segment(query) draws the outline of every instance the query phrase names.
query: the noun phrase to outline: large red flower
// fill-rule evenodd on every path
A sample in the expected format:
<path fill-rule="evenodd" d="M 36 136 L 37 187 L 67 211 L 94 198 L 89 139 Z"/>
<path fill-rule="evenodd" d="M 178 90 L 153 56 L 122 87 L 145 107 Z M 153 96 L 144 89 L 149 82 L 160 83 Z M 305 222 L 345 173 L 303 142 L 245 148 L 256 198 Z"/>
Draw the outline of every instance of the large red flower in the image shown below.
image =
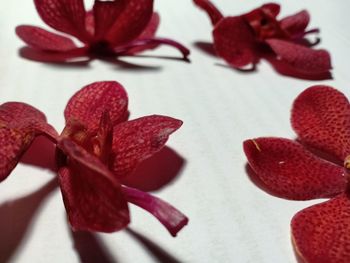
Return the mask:
<path fill-rule="evenodd" d="M 96 57 L 115 57 L 123 55 L 130 55 L 138 53 L 148 49 L 153 49 L 162 44 L 170 45 L 180 50 L 186 60 L 189 54 L 189 50 L 177 42 L 169 39 L 155 37 L 156 32 L 160 21 L 159 15 L 153 11 L 153 0 L 115 0 L 109 1 L 95 0 L 91 11 L 86 13 L 83 0 L 34 0 L 36 8 L 41 18 L 46 24 L 62 33 L 71 35 L 82 42 L 83 46 L 77 46 L 73 40 L 63 35 L 49 32 L 36 26 L 23 25 L 16 27 L 16 33 L 31 49 L 24 49 L 23 53 L 26 57 L 42 61 L 57 62 L 66 62 L 74 59 L 86 57 L 90 59 Z"/>
<path fill-rule="evenodd" d="M 153 115 L 127 121 L 128 113 L 127 109 L 128 101 L 127 95 L 123 87 L 118 82 L 96 82 L 85 87 L 76 93 L 67 104 L 65 111 L 66 126 L 60 136 L 47 122 L 43 113 L 29 105 L 23 103 L 11 102 L 0 105 L 0 181 L 4 180 L 14 168 L 23 154 L 28 148 L 36 136 L 43 134 L 49 137 L 57 146 L 57 154 L 58 176 L 64 202 L 70 223 L 74 230 L 112 232 L 124 228 L 130 221 L 129 217 L 128 202 L 132 203 L 146 210 L 155 216 L 168 230 L 174 237 L 187 223 L 189 219 L 169 204 L 145 192 L 124 185 L 125 178 L 132 173 L 138 164 L 151 156 L 162 148 L 170 135 L 182 125 L 181 121 L 165 116 Z"/>
<path fill-rule="evenodd" d="M 213 33 L 214 47 L 217 54 L 233 67 L 238 68 L 243 68 L 249 65 L 255 65 L 261 57 L 269 58 L 273 55 L 287 66 L 296 71 L 308 75 L 316 75 L 324 73 L 328 73 L 331 68 L 330 55 L 326 50 L 314 50 L 309 47 L 313 45 L 304 38 L 307 34 L 313 33 L 317 33 L 319 29 L 306 30 L 310 19 L 309 13 L 305 10 L 277 21 L 277 16 L 280 10 L 280 5 L 273 3 L 268 3 L 248 13 L 238 16 L 232 16 L 224 17 L 220 11 L 208 0 L 194 0 L 195 4 L 207 12 L 214 27 Z"/>
<path fill-rule="evenodd" d="M 350 262 L 350 206 L 349 185 L 350 153 L 350 105 L 348 99 L 340 92 L 328 86 L 314 86 L 301 93 L 295 101 L 292 110 L 291 123 L 298 136 L 298 141 L 280 138 L 260 138 L 244 141 L 244 150 L 250 166 L 264 187 L 269 191 L 283 198 L 297 200 L 306 200 L 318 198 L 331 198 L 330 200 L 307 208 L 296 214 L 292 220 L 292 240 L 298 254 L 305 262 L 314 263 L 332 262 L 337 263 Z"/>

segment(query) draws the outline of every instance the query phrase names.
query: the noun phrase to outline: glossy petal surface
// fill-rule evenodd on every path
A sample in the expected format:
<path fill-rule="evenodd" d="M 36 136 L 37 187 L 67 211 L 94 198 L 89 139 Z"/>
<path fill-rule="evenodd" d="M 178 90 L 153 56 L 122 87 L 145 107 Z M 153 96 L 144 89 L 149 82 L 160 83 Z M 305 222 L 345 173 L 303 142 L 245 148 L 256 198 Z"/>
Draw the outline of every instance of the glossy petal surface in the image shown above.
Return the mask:
<path fill-rule="evenodd" d="M 117 177 L 124 176 L 133 171 L 139 163 L 148 158 L 161 149 L 168 139 L 169 135 L 178 129 L 183 123 L 179 120 L 168 117 L 154 115 L 152 116 L 148 116 L 119 124 L 115 127 L 113 137 L 113 144 L 114 162 L 112 168 Z"/>
<path fill-rule="evenodd" d="M 43 21 L 50 26 L 56 30 L 76 36 L 79 39 L 83 41 L 88 38 L 87 33 L 85 29 L 85 11 L 84 4 L 83 0 L 34 0 L 37 10 Z"/>
<path fill-rule="evenodd" d="M 68 158 L 66 167 L 62 167 L 59 171 L 59 180 L 66 210 L 68 214 L 69 220 L 74 230 L 93 231 L 110 232 L 117 231 L 125 227 L 129 222 L 129 213 L 127 204 L 121 191 L 121 186 L 105 165 L 98 159 L 70 140 L 61 140 L 58 147 L 66 154 Z"/>
<path fill-rule="evenodd" d="M 66 37 L 55 34 L 47 31 L 38 27 L 22 25 L 16 28 L 16 33 L 25 43 L 34 48 L 42 50 L 62 52 L 69 51 L 77 48 L 77 47 L 72 40 Z"/>
<path fill-rule="evenodd" d="M 316 74 L 328 72 L 331 68 L 331 64 L 330 57 L 329 53 L 325 50 L 316 50 L 286 41 L 277 39 L 270 39 L 266 41 L 267 43 L 278 56 L 284 61 L 295 68 L 295 70 L 305 73 L 312 74 Z"/>
<path fill-rule="evenodd" d="M 296 99 L 293 106 L 291 122 L 294 129 L 302 141 L 324 151 L 325 151 L 334 155 L 343 161 L 350 153 L 350 107 L 348 99 L 340 92 L 330 87 L 324 86 L 314 86 L 301 93 Z"/>
<path fill-rule="evenodd" d="M 244 150 L 251 167 L 268 190 L 281 197 L 290 199 L 301 200 L 329 197 L 334 196 L 344 191 L 346 187 L 346 181 L 343 168 L 329 162 L 320 159 L 306 150 L 303 146 L 291 140 L 279 138 L 258 138 L 253 140 L 248 140 L 244 142 Z"/>
<path fill-rule="evenodd" d="M 186 225 L 188 224 L 188 218 L 177 209 L 166 202 L 145 192 L 140 191 L 136 189 L 128 187 L 123 187 L 123 192 L 127 201 L 136 205 L 144 209 L 150 213 L 159 220 L 170 233 L 172 236 L 176 236 L 179 231 Z"/>
<path fill-rule="evenodd" d="M 297 252 L 304 261 L 310 263 L 346 263 L 350 262 L 350 238 L 349 234 L 350 230 L 350 201 L 348 196 L 344 194 L 337 197 L 331 200 L 305 209 L 295 215 L 292 221 L 292 232 L 294 244 Z"/>
<path fill-rule="evenodd" d="M 218 55 L 226 60 L 230 64 L 235 67 L 242 67 L 255 62 L 254 48 L 254 44 L 255 40 L 252 30 L 242 17 L 228 17 L 223 19 L 218 23 L 214 29 L 213 33 L 214 41 L 214 46 L 216 51 Z"/>
<path fill-rule="evenodd" d="M 222 13 L 221 13 L 211 1 L 205 0 L 194 0 L 194 2 L 195 4 L 206 12 L 210 18 L 213 25 L 215 26 L 223 17 Z"/>
<path fill-rule="evenodd" d="M 308 25 L 310 20 L 310 16 L 308 12 L 305 10 L 303 10 L 293 15 L 283 18 L 280 22 L 281 28 L 285 30 L 290 34 L 292 35 L 299 34 L 305 31 L 305 30 Z"/>
<path fill-rule="evenodd" d="M 121 84 L 113 81 L 104 81 L 102 82 L 96 82 L 86 86 L 80 90 L 69 100 L 64 113 L 67 122 L 74 120 L 84 125 L 91 131 L 96 130 L 99 126 L 101 117 L 104 112 L 108 112 L 112 124 L 114 125 L 125 119 L 127 112 L 128 99 L 125 91 Z"/>

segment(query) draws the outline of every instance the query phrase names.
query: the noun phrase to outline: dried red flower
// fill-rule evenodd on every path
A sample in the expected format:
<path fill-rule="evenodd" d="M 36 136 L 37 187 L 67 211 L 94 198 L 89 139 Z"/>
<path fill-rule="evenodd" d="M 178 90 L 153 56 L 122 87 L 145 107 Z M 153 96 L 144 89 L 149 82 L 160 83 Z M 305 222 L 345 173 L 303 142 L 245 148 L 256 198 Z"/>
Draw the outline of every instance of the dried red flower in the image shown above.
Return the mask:
<path fill-rule="evenodd" d="M 312 206 L 301 211 L 294 216 L 291 223 L 293 243 L 300 258 L 309 263 L 332 262 L 350 262 L 350 238 L 349 234 L 350 228 L 350 212 L 349 177 L 350 161 L 350 105 L 348 99 L 340 92 L 328 86 L 313 86 L 301 93 L 296 99 L 293 106 L 291 120 L 292 126 L 298 136 L 298 141 L 281 138 L 258 138 L 244 141 L 244 150 L 250 166 L 265 189 L 272 193 L 283 198 L 295 200 L 306 200 L 320 198 L 332 198 L 328 201 Z"/>
<path fill-rule="evenodd" d="M 130 221 L 129 217 L 128 202 L 132 203 L 146 210 L 158 219 L 174 237 L 188 222 L 187 217 L 167 203 L 145 192 L 123 185 L 124 179 L 133 172 L 138 164 L 150 157 L 162 148 L 170 135 L 182 125 L 182 121 L 168 117 L 156 115 L 148 116 L 129 121 L 127 108 L 128 100 L 125 90 L 118 82 L 97 82 L 84 87 L 73 96 L 68 103 L 65 110 L 66 125 L 60 136 L 46 121 L 44 114 L 31 106 L 23 103 L 11 102 L 0 105 L 0 154 L 1 158 L 0 169 L 0 181 L 4 180 L 14 168 L 35 137 L 41 134 L 48 136 L 57 146 L 58 178 L 70 224 L 74 230 L 112 232 L 124 228 Z"/>
<path fill-rule="evenodd" d="M 304 38 L 307 34 L 320 32 L 318 29 L 306 30 L 310 19 L 309 13 L 305 10 L 277 21 L 277 16 L 280 10 L 280 5 L 273 3 L 265 4 L 258 8 L 248 13 L 238 16 L 232 16 L 224 17 L 220 11 L 208 0 L 194 0 L 194 3 L 208 14 L 214 27 L 213 32 L 214 47 L 217 54 L 233 67 L 240 69 L 250 65 L 254 65 L 263 57 L 270 59 L 271 55 L 292 69 L 303 74 L 310 75 L 328 73 L 331 68 L 330 55 L 326 50 L 314 50 L 310 48 L 312 44 Z"/>
<path fill-rule="evenodd" d="M 189 50 L 179 43 L 169 39 L 155 37 L 156 32 L 160 21 L 159 15 L 153 11 L 153 0 L 113 0 L 109 1 L 95 0 L 91 11 L 85 12 L 84 0 L 34 0 L 35 5 L 38 12 L 43 21 L 52 28 L 62 33 L 71 35 L 83 43 L 82 47 L 75 44 L 72 39 L 62 35 L 49 32 L 36 26 L 22 25 L 16 28 L 17 35 L 31 48 L 35 55 L 26 55 L 37 60 L 53 62 L 65 62 L 79 58 L 86 57 L 90 59 L 96 57 L 115 57 L 123 55 L 133 55 L 148 49 L 153 49 L 162 44 L 173 46 L 181 52 L 186 61 L 189 54 Z"/>

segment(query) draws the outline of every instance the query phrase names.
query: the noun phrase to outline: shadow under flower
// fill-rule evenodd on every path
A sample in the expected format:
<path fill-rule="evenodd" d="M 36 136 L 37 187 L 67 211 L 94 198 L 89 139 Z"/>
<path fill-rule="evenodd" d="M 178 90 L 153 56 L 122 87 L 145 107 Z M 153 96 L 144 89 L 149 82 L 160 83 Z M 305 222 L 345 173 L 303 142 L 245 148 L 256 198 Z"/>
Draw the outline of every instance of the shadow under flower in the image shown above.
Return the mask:
<path fill-rule="evenodd" d="M 197 41 L 192 44 L 196 47 L 196 48 L 202 51 L 203 53 L 208 55 L 212 57 L 217 57 L 213 44 L 209 42 L 199 41 Z"/>
<path fill-rule="evenodd" d="M 58 184 L 55 177 L 45 185 L 35 192 L 29 195 L 12 201 L 8 201 L 0 204 L 0 231 L 1 235 L 0 240 L 0 262 L 8 262 L 15 253 L 17 249 L 23 242 L 32 220 L 34 216 L 39 209 L 43 201 L 51 192 L 57 188 Z"/>

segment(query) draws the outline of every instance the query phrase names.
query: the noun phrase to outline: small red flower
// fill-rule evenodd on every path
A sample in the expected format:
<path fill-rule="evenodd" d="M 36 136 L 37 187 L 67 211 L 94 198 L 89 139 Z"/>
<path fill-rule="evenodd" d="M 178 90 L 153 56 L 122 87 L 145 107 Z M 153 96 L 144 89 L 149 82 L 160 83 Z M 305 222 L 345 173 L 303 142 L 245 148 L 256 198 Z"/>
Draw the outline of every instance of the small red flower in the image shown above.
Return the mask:
<path fill-rule="evenodd" d="M 44 22 L 51 27 L 63 33 L 71 35 L 83 43 L 83 46 L 77 46 L 73 40 L 65 36 L 49 32 L 36 26 L 23 25 L 16 27 L 16 33 L 27 45 L 34 49 L 24 49 L 23 53 L 26 57 L 42 61 L 57 62 L 66 62 L 76 58 L 113 57 L 124 55 L 132 55 L 148 49 L 153 49 L 162 44 L 170 45 L 178 49 L 183 55 L 186 61 L 189 54 L 189 50 L 179 43 L 169 39 L 155 37 L 156 32 L 160 21 L 159 15 L 153 11 L 153 0 L 113 0 L 109 1 L 95 0 L 91 11 L 86 13 L 83 0 L 34 0 L 37 11 Z"/>
<path fill-rule="evenodd" d="M 255 65 L 261 57 L 268 57 L 272 55 L 294 70 L 303 74 L 310 75 L 328 73 L 331 68 L 330 55 L 326 50 L 314 50 L 309 47 L 313 45 L 304 38 L 307 34 L 319 32 L 318 28 L 306 31 L 310 18 L 309 13 L 305 10 L 293 15 L 286 17 L 281 20 L 276 20 L 280 10 L 280 5 L 273 3 L 268 3 L 248 13 L 238 16 L 234 16 L 224 17 L 220 11 L 208 0 L 194 0 L 195 4 L 207 12 L 214 27 L 213 33 L 214 47 L 218 56 L 226 60 L 232 67 L 240 69 L 248 65 Z"/>
<path fill-rule="evenodd" d="M 348 99 L 340 92 L 330 87 L 324 86 L 314 86 L 301 93 L 296 99 L 293 106 L 291 120 L 292 126 L 298 136 L 298 142 L 282 138 L 260 138 L 244 141 L 244 150 L 250 166 L 265 189 L 272 193 L 283 198 L 295 200 L 306 200 L 320 198 L 332 198 L 328 201 L 306 208 L 295 215 L 291 223 L 293 243 L 299 256 L 306 262 L 312 263 L 333 262 L 341 263 L 350 262 L 350 223 L 350 197 L 349 193 L 350 145 L 350 105 Z"/>
<path fill-rule="evenodd" d="M 54 128 L 47 123 L 44 114 L 31 106 L 23 103 L 11 102 L 0 105 L 0 181 L 4 180 L 14 168 L 23 154 L 28 148 L 36 136 L 43 134 L 49 137 L 57 146 L 58 178 L 70 224 L 74 230 L 109 232 L 117 231 L 127 226 L 129 221 L 128 201 L 148 211 L 160 221 L 174 237 L 188 222 L 187 217 L 167 203 L 145 192 L 124 185 L 124 181 L 142 161 L 150 157 L 162 148 L 170 135 L 182 125 L 181 121 L 169 117 L 156 115 L 148 116 L 129 121 L 127 108 L 128 102 L 127 94 L 122 86 L 116 82 L 96 82 L 85 87 L 79 91 L 71 98 L 66 107 L 65 112 L 66 125 L 61 135 L 58 135 Z"/>

